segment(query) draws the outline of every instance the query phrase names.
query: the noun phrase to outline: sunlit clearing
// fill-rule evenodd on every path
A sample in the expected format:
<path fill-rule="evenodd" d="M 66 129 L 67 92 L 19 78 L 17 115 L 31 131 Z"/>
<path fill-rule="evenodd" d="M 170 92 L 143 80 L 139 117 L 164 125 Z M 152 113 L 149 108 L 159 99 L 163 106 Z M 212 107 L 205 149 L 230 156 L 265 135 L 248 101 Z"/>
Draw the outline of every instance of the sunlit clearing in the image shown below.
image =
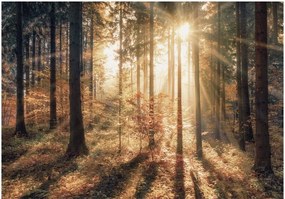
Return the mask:
<path fill-rule="evenodd" d="M 190 29 L 190 25 L 187 23 L 182 24 L 179 28 L 179 34 L 182 40 L 187 40 L 187 39 L 189 35 Z"/>

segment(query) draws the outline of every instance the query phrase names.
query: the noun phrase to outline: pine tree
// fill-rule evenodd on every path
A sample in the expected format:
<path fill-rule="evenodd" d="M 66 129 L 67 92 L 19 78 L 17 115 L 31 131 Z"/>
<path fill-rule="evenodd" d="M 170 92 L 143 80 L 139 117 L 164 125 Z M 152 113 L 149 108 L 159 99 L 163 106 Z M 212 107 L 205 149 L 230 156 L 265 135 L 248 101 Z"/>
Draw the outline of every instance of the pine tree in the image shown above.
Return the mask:
<path fill-rule="evenodd" d="M 17 5 L 17 15 L 16 13 L 17 21 L 16 19 L 17 29 L 16 33 L 17 35 L 16 39 L 17 45 L 17 72 L 16 76 L 17 92 L 16 104 L 17 108 L 16 117 L 16 122 L 15 135 L 21 136 L 28 136 L 28 134 L 26 130 L 24 114 L 24 92 L 23 71 L 23 34 L 22 36 L 23 28 L 22 16 L 23 14 L 23 8 L 22 3 L 18 2 Z"/>
<path fill-rule="evenodd" d="M 50 22 L 50 54 L 51 52 L 50 61 L 50 129 L 54 129 L 56 127 L 57 123 L 56 104 L 56 46 L 55 35 L 56 31 L 55 12 L 55 3 L 51 3 Z"/>
<path fill-rule="evenodd" d="M 263 2 L 258 2 L 260 3 L 255 3 L 255 54 L 256 84 L 255 91 L 256 115 L 256 129 L 255 150 L 256 150 L 255 154 L 254 169 L 256 172 L 266 174 L 273 173 L 271 165 L 271 152 L 269 139 L 268 124 L 268 67 L 267 63 L 268 57 L 267 46 L 267 4 Z"/>
<path fill-rule="evenodd" d="M 85 141 L 82 113 L 81 104 L 81 92 L 80 81 L 81 59 L 81 55 L 82 51 L 80 50 L 81 30 L 82 26 L 80 25 L 81 21 L 82 10 L 81 7 L 81 3 L 76 3 L 72 2 L 70 5 L 70 49 L 69 59 L 70 63 L 69 85 L 70 95 L 69 94 L 70 102 L 70 137 L 68 147 L 66 153 L 67 157 L 71 157 L 88 154 L 88 150 Z"/>
<path fill-rule="evenodd" d="M 195 36 L 195 40 L 194 38 L 192 44 L 193 45 L 192 50 L 193 48 L 193 59 L 195 67 L 195 83 L 196 111 L 196 150 L 197 156 L 200 160 L 202 157 L 202 146 L 201 127 L 201 116 L 200 97 L 200 83 L 199 64 L 199 36 L 197 33 Z M 198 29 L 198 5 L 195 5 L 194 12 L 194 17 L 193 19 L 195 22 L 194 26 L 197 31 Z"/>

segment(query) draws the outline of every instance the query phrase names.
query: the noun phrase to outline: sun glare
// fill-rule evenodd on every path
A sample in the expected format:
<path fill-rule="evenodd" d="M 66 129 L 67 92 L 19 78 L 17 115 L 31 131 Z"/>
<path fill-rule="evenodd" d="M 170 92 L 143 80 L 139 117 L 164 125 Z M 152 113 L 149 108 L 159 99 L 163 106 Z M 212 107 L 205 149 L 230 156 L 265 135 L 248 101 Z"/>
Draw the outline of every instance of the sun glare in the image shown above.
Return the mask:
<path fill-rule="evenodd" d="M 179 28 L 179 34 L 182 40 L 186 40 L 189 35 L 190 29 L 190 25 L 187 23 L 182 24 Z"/>

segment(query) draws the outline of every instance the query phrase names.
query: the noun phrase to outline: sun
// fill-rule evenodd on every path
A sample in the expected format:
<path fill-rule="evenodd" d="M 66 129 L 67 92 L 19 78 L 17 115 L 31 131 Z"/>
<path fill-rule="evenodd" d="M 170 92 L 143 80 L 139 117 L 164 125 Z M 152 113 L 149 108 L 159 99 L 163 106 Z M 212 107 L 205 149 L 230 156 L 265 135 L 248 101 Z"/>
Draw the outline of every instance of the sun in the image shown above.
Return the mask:
<path fill-rule="evenodd" d="M 181 25 L 178 29 L 178 33 L 182 40 L 187 40 L 187 39 L 189 36 L 190 31 L 190 27 L 189 23 L 185 23 Z"/>

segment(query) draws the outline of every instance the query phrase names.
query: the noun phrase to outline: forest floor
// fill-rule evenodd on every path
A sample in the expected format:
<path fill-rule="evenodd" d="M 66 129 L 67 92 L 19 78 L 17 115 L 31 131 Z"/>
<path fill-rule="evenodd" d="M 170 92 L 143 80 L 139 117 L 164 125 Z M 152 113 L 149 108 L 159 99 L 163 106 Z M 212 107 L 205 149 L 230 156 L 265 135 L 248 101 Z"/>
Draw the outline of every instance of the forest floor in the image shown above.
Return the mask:
<path fill-rule="evenodd" d="M 143 141 L 143 150 L 139 152 L 139 139 L 133 134 L 125 130 L 123 137 L 123 151 L 118 155 L 118 135 L 114 128 L 103 130 L 96 128 L 86 131 L 86 140 L 90 155 L 71 160 L 63 158 L 68 143 L 69 133 L 62 128 L 51 131 L 45 126 L 38 126 L 28 127 L 30 138 L 18 138 L 12 136 L 13 128 L 2 128 L 2 197 L 7 199 L 16 198 L 128 198 L 254 198 L 283 198 L 283 128 L 278 126 L 272 121 L 273 126 L 270 125 L 271 132 L 272 159 L 275 175 L 264 177 L 258 176 L 251 170 L 254 156 L 254 144 L 247 144 L 247 152 L 241 152 L 238 148 L 229 123 L 225 125 L 222 141 L 215 140 L 210 126 L 207 127 L 207 131 L 203 132 L 203 161 L 198 161 L 195 155 L 195 129 L 190 118 L 183 118 L 183 154 L 177 153 L 177 133 L 175 120 L 170 121 L 164 121 L 164 133 L 156 137 L 158 147 L 151 157 L 147 149 L 147 140 Z"/>

